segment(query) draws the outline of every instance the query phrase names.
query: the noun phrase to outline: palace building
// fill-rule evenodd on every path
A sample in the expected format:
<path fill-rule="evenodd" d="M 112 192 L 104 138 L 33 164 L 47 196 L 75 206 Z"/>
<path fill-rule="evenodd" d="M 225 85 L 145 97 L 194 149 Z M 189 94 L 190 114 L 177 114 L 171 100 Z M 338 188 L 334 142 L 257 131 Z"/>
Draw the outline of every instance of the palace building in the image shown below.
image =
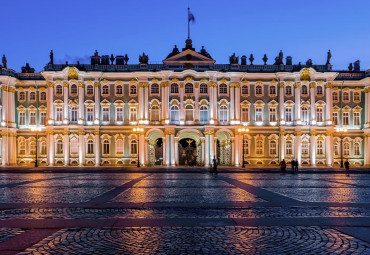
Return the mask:
<path fill-rule="evenodd" d="M 208 166 L 216 157 L 220 165 L 241 166 L 244 158 L 245 166 L 276 166 L 282 158 L 288 162 L 296 158 L 302 166 L 339 166 L 342 158 L 355 166 L 370 166 L 370 70 L 362 71 L 358 60 L 345 71 L 334 71 L 330 62 L 331 55 L 329 50 L 326 64 L 314 65 L 310 59 L 304 64 L 293 64 L 290 56 L 284 59 L 281 51 L 272 64 L 267 64 L 267 55 L 262 60 L 265 64 L 254 64 L 254 55 L 239 57 L 232 55 L 228 64 L 218 64 L 203 47 L 199 52 L 193 48 L 191 39 L 187 39 L 184 49 L 174 48 L 161 64 L 149 64 L 147 55 L 140 56 L 138 64 L 128 64 L 128 56 L 99 55 L 97 51 L 91 58 L 91 63 L 63 64 L 54 64 L 52 51 L 43 72 L 37 73 L 27 63 L 20 73 L 8 68 L 5 56 L 0 71 L 1 161 L 3 166 L 14 166 L 33 165 L 37 158 L 38 165 L 61 166 L 119 166 L 140 164 L 144 166 L 161 165 L 167 166 L 194 165 Z"/>

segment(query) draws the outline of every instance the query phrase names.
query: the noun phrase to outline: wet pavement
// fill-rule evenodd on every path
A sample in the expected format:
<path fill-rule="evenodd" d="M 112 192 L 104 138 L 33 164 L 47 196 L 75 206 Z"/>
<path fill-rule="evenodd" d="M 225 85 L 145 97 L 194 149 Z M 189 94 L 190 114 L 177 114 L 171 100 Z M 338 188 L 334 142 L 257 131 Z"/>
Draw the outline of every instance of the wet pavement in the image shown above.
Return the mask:
<path fill-rule="evenodd" d="M 212 176 L 204 169 L 182 169 L 166 173 L 145 170 L 141 173 L 135 172 L 106 172 L 102 171 L 86 172 L 26 172 L 20 173 L 0 172 L 0 254 L 293 254 L 370 254 L 370 173 L 363 171 L 348 176 L 340 172 L 285 174 L 262 172 L 251 173 L 230 170 L 221 172 L 218 176 Z"/>

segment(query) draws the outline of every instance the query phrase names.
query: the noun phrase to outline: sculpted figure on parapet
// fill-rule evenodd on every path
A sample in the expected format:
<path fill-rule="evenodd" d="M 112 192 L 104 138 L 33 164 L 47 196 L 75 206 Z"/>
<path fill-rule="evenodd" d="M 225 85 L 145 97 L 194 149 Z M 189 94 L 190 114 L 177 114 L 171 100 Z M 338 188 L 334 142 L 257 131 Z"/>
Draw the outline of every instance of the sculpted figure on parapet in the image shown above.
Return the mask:
<path fill-rule="evenodd" d="M 50 57 L 50 61 L 49 64 L 52 65 L 54 64 L 53 59 L 53 50 L 51 50 L 49 57 Z"/>
<path fill-rule="evenodd" d="M 229 61 L 231 65 L 234 64 L 238 64 L 239 60 L 239 57 L 236 56 L 234 52 L 233 55 L 229 57 Z"/>
<path fill-rule="evenodd" d="M 5 53 L 2 58 L 2 63 L 4 68 L 7 68 L 7 60 L 5 56 Z"/>
<path fill-rule="evenodd" d="M 329 50 L 327 54 L 327 58 L 326 65 L 329 65 L 330 64 L 330 60 L 332 56 L 330 50 Z"/>
<path fill-rule="evenodd" d="M 139 55 L 139 63 L 142 64 L 148 64 L 148 58 L 149 60 L 148 55 L 146 55 L 143 51 L 143 54 L 141 55 Z"/>

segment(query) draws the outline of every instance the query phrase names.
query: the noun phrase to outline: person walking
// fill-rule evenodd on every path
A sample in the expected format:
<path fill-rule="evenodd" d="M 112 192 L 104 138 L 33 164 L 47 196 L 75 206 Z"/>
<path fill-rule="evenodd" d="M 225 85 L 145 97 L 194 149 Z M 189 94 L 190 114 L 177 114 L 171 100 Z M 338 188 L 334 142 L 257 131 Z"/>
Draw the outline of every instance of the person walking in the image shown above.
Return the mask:
<path fill-rule="evenodd" d="M 294 170 L 297 174 L 298 172 L 299 163 L 297 159 L 296 158 L 295 162 Z"/>
<path fill-rule="evenodd" d="M 344 163 L 346 174 L 349 175 L 349 168 L 350 164 L 348 160 L 348 158 Z"/>
<path fill-rule="evenodd" d="M 280 163 L 280 171 L 283 173 L 285 173 L 286 167 L 286 163 L 284 158 Z"/>
<path fill-rule="evenodd" d="M 217 169 L 217 161 L 215 157 L 214 156 L 213 163 L 213 172 L 216 176 L 218 174 Z"/>
<path fill-rule="evenodd" d="M 295 161 L 296 160 L 292 159 L 291 164 L 291 170 L 294 175 L 295 172 Z"/>

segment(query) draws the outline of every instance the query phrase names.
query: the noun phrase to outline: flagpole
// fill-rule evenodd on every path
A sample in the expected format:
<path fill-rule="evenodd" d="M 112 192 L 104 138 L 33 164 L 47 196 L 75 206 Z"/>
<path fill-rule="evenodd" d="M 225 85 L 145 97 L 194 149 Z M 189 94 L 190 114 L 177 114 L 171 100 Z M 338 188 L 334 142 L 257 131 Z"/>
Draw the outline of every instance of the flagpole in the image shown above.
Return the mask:
<path fill-rule="evenodd" d="M 188 39 L 190 39 L 190 22 L 189 18 L 190 12 L 190 8 L 188 8 L 188 19 L 187 17 L 188 21 Z"/>

